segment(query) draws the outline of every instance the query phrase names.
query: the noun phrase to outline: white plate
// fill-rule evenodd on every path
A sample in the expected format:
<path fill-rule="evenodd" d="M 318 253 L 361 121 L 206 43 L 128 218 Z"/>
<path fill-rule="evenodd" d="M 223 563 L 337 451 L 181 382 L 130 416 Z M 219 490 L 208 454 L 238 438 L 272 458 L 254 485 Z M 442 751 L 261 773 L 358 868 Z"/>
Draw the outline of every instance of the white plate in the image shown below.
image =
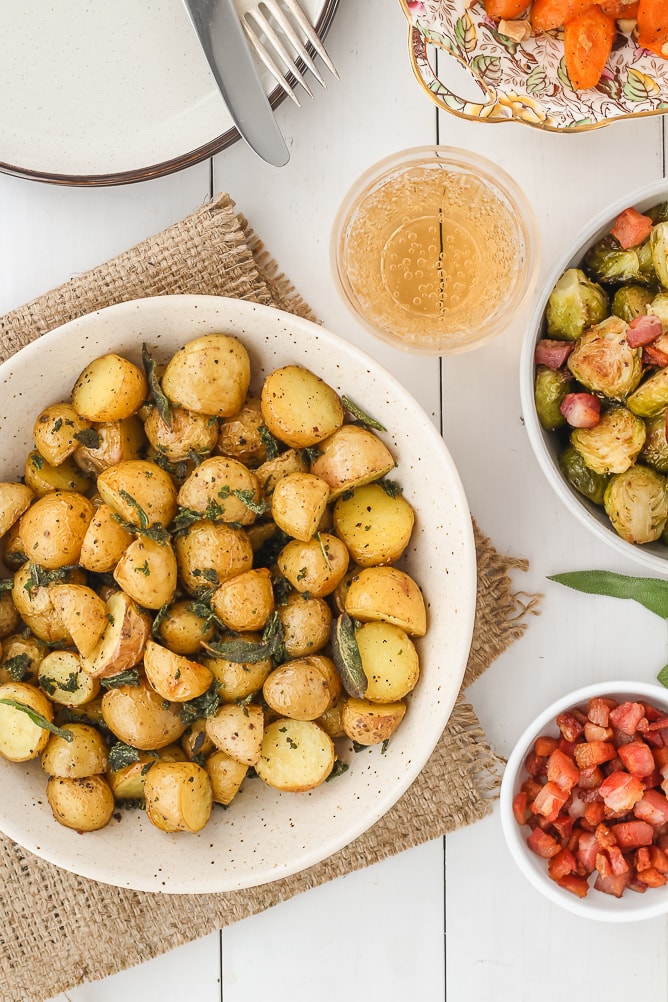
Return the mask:
<path fill-rule="evenodd" d="M 315 864 L 359 836 L 393 805 L 422 769 L 444 729 L 461 684 L 472 635 L 476 597 L 475 551 L 469 509 L 460 479 L 446 447 L 426 414 L 393 376 L 351 344 L 313 323 L 249 302 L 212 297 L 178 296 L 131 301 L 84 317 L 43 336 L 0 367 L 0 434 L 3 445 L 0 480 L 17 477 L 32 443 L 33 418 L 46 404 L 67 398 L 78 373 L 93 358 L 111 349 L 139 361 L 141 341 L 146 340 L 158 357 L 167 358 L 181 343 L 206 332 L 224 331 L 236 334 L 249 349 L 255 385 L 277 366 L 289 363 L 304 364 L 368 411 L 389 430 L 383 436 L 399 464 L 395 475 L 418 514 L 405 565 L 424 589 L 429 619 L 428 634 L 418 642 L 422 671 L 405 718 L 384 754 L 378 746 L 355 754 L 348 741 L 336 751 L 351 767 L 340 777 L 307 794 L 278 794 L 256 779 L 245 782 L 242 792 L 227 810 L 218 809 L 199 836 L 165 834 L 152 827 L 142 812 L 125 812 L 100 832 L 81 835 L 56 824 L 44 799 L 46 777 L 36 762 L 19 765 L 0 760 L 0 829 L 30 851 L 78 874 L 121 886 L 176 893 L 222 891 L 260 884 Z"/>
<path fill-rule="evenodd" d="M 55 0 L 50 4 L 0 3 L 0 33 L 3 55 L 0 65 L 0 170 L 40 179 L 71 184 L 102 184 L 134 181 L 171 172 L 217 153 L 239 137 L 208 67 L 181 0 L 90 0 L 85 5 L 76 0 Z M 339 0 L 303 0 L 304 9 L 322 37 L 326 33 Z M 283 95 L 266 74 L 264 83 L 274 105 Z M 239 8 L 246 10 L 258 5 L 253 0 L 240 0 Z"/>

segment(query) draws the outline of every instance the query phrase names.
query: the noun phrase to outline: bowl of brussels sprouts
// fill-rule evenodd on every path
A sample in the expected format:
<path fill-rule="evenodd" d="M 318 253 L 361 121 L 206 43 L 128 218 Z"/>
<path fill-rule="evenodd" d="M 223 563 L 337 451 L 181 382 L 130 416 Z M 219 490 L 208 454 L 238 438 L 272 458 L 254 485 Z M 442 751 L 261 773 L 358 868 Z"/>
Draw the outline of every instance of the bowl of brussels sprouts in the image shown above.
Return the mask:
<path fill-rule="evenodd" d="M 521 395 L 524 420 L 534 453 L 549 482 L 570 511 L 599 538 L 631 559 L 656 572 L 668 573 L 668 187 L 665 179 L 626 197 L 591 221 L 553 270 L 531 318 L 521 357 Z"/>

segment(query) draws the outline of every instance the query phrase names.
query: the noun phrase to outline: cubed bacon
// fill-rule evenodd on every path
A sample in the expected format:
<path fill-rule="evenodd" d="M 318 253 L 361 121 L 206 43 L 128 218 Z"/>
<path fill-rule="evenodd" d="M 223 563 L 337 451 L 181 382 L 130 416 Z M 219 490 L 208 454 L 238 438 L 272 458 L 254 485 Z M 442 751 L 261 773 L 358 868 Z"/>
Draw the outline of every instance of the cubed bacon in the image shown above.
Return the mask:
<path fill-rule="evenodd" d="M 636 817 L 655 827 L 668 823 L 668 800 L 664 794 L 658 790 L 655 789 L 645 790 L 644 796 L 635 804 L 633 811 Z"/>
<path fill-rule="evenodd" d="M 645 793 L 645 786 L 639 778 L 622 771 L 616 771 L 607 777 L 600 786 L 599 792 L 606 806 L 616 812 L 629 812 Z"/>
<path fill-rule="evenodd" d="M 618 705 L 610 713 L 610 724 L 627 735 L 634 735 L 638 727 L 639 722 L 645 715 L 645 708 L 642 703 L 628 701 Z"/>
<path fill-rule="evenodd" d="M 668 879 L 665 874 L 662 873 L 654 867 L 651 866 L 646 869 L 638 870 L 636 875 L 638 880 L 650 887 L 658 887 L 663 886 L 667 883 Z"/>
<path fill-rule="evenodd" d="M 539 828 L 535 828 L 527 839 L 527 845 L 532 851 L 543 858 L 548 859 L 555 855 L 562 850 L 558 842 L 553 836 Z"/>
<path fill-rule="evenodd" d="M 604 893 L 611 894 L 620 899 L 631 878 L 631 872 L 629 868 L 626 873 L 619 874 L 619 875 L 611 873 L 604 877 L 600 873 L 596 878 L 594 884 L 594 888 Z"/>
<path fill-rule="evenodd" d="M 654 837 L 654 831 L 651 825 L 643 821 L 620 821 L 612 826 L 612 831 L 617 844 L 624 851 L 628 851 L 651 845 Z"/>
<path fill-rule="evenodd" d="M 587 714 L 589 721 L 594 724 L 604 727 L 608 727 L 610 711 L 617 705 L 617 701 L 601 697 L 594 697 L 588 702 Z"/>
<path fill-rule="evenodd" d="M 620 213 L 610 231 L 623 249 L 628 249 L 639 245 L 648 237 L 653 228 L 653 223 L 650 217 L 642 214 L 632 207 L 628 207 Z"/>
<path fill-rule="evenodd" d="M 594 832 L 589 832 L 585 831 L 580 834 L 576 855 L 577 862 L 583 869 L 585 873 L 591 873 L 596 867 L 596 857 L 599 851 L 599 846 Z"/>
<path fill-rule="evenodd" d="M 530 806 L 532 811 L 536 814 L 542 815 L 547 819 L 551 821 L 557 817 L 568 798 L 568 791 L 564 790 L 554 782 L 548 781 L 544 785 Z"/>
<path fill-rule="evenodd" d="M 651 865 L 661 873 L 668 876 L 668 855 L 665 850 L 656 845 L 651 845 L 649 850 Z"/>
<path fill-rule="evenodd" d="M 649 344 L 643 347 L 642 356 L 642 364 L 645 366 L 652 366 L 658 368 L 666 368 L 668 365 L 668 353 L 667 353 L 654 344 Z"/>
<path fill-rule="evenodd" d="M 556 831 L 562 845 L 570 839 L 573 829 L 575 821 L 575 818 L 569 814 L 565 814 L 561 813 L 552 823 L 552 828 Z"/>
<path fill-rule="evenodd" d="M 663 330 L 661 321 L 659 317 L 655 315 L 644 314 L 634 318 L 630 323 L 626 336 L 627 344 L 632 348 L 643 347 L 649 345 L 653 342 L 662 334 Z"/>
<path fill-rule="evenodd" d="M 536 739 L 534 743 L 534 752 L 539 757 L 547 758 L 558 746 L 558 740 L 555 738 L 547 736 L 543 736 Z"/>
<path fill-rule="evenodd" d="M 529 798 L 526 792 L 520 790 L 513 800 L 512 807 L 514 816 L 519 825 L 526 825 L 529 815 Z"/>
<path fill-rule="evenodd" d="M 584 876 L 580 876 L 574 873 L 570 873 L 560 878 L 556 881 L 559 886 L 581 898 L 585 897 L 589 890 L 589 884 Z"/>
<path fill-rule="evenodd" d="M 558 727 L 565 740 L 569 742 L 575 742 L 582 736 L 584 728 L 583 725 L 572 712 L 564 711 L 557 716 L 556 721 Z"/>
<path fill-rule="evenodd" d="M 639 847 L 637 851 L 634 854 L 634 864 L 637 871 L 647 869 L 652 865 L 649 847 Z"/>
<path fill-rule="evenodd" d="M 574 347 L 574 343 L 550 339 L 540 339 L 536 345 L 534 355 L 534 361 L 535 365 L 543 365 L 555 371 L 563 367 Z"/>
<path fill-rule="evenodd" d="M 548 873 L 551 878 L 556 881 L 570 873 L 576 871 L 576 861 L 574 855 L 567 849 L 562 848 L 560 852 L 551 857 L 548 863 Z"/>
<path fill-rule="evenodd" d="M 579 769 L 583 769 L 595 765 L 600 765 L 615 758 L 617 753 L 613 744 L 606 742 L 593 741 L 595 742 L 583 742 L 577 745 L 574 750 L 574 756 Z"/>
<path fill-rule="evenodd" d="M 560 406 L 560 411 L 570 426 L 576 428 L 592 428 L 599 424 L 600 418 L 600 399 L 592 394 L 582 392 L 567 393 Z"/>
<path fill-rule="evenodd" d="M 651 732 L 668 728 L 668 716 L 662 716 L 648 723 L 647 732 Z"/>
<path fill-rule="evenodd" d="M 600 800 L 587 802 L 584 813 L 584 819 L 593 827 L 597 826 L 605 819 L 605 806 L 602 800 Z"/>
<path fill-rule="evenodd" d="M 521 790 L 526 793 L 530 802 L 534 800 L 537 795 L 540 791 L 542 784 L 533 779 L 527 779 L 522 783 Z"/>
<path fill-rule="evenodd" d="M 550 755 L 547 762 L 547 779 L 552 782 L 556 783 L 559 787 L 568 792 L 577 784 L 579 777 L 579 771 L 573 759 L 563 753 L 560 749 L 556 748 Z"/>
<path fill-rule="evenodd" d="M 612 739 L 614 735 L 613 729 L 609 727 L 606 727 L 587 721 L 584 726 L 584 736 L 586 741 L 592 741 L 596 740 L 603 741 L 608 741 Z"/>
<path fill-rule="evenodd" d="M 654 757 L 650 748 L 643 740 L 636 740 L 619 748 L 618 752 L 619 756 L 628 772 L 635 776 L 641 777 L 646 776 L 653 772 L 655 767 Z"/>
<path fill-rule="evenodd" d="M 544 776 L 546 771 L 546 760 L 543 758 L 536 755 L 535 751 L 531 751 L 527 756 L 524 763 L 524 767 L 527 773 L 534 778 Z"/>
<path fill-rule="evenodd" d="M 597 789 L 600 785 L 604 778 L 601 769 L 598 765 L 593 765 L 579 770 L 578 786 L 583 790 L 588 790 Z"/>

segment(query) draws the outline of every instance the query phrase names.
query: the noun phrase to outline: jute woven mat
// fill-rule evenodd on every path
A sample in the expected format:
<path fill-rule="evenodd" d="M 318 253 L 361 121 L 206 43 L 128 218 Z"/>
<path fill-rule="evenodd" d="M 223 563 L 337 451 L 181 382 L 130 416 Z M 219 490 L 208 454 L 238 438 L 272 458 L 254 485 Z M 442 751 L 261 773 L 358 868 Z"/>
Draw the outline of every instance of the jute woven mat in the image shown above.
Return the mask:
<path fill-rule="evenodd" d="M 502 763 L 490 747 L 474 711 L 460 694 L 447 728 L 425 768 L 403 797 L 373 828 L 337 854 L 303 872 L 254 889 L 213 895 L 160 895 L 121 889 L 80 878 L 32 856 L 10 840 L 0 836 L 0 1002 L 43 1002 L 67 988 L 106 977 L 267 908 L 305 890 L 485 817 L 499 786 Z M 180 223 L 0 319 L 0 361 L 51 328 L 91 311 L 124 300 L 154 295 L 197 293 L 245 298 L 313 318 L 310 311 L 238 215 L 229 196 L 220 195 Z M 475 525 L 478 565 L 477 607 L 473 642 L 462 691 L 523 633 L 530 613 L 537 612 L 538 598 L 514 591 L 510 572 L 527 569 L 527 561 L 501 555 Z"/>

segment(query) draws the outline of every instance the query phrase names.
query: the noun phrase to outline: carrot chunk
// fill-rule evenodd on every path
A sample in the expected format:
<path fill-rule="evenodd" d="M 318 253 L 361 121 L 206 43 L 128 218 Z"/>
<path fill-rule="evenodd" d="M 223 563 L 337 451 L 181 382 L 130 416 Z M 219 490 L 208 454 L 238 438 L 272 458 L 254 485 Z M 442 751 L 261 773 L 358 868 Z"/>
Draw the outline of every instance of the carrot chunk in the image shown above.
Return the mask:
<path fill-rule="evenodd" d="M 566 22 L 564 26 L 564 44 L 566 67 L 571 84 L 575 90 L 584 90 L 597 86 L 611 50 L 616 33 L 616 24 L 614 18 L 608 16 L 597 6 L 593 6 Z"/>
<path fill-rule="evenodd" d="M 639 0 L 599 0 L 599 5 L 603 12 L 616 19 L 637 19 Z"/>
<path fill-rule="evenodd" d="M 485 9 L 488 17 L 497 20 L 511 20 L 519 17 L 528 9 L 530 0 L 485 0 Z"/>
<path fill-rule="evenodd" d="M 638 32 L 638 41 L 641 46 L 661 56 L 668 58 L 668 6 L 665 0 L 640 0 L 638 8 L 637 22 Z"/>
<path fill-rule="evenodd" d="M 529 18 L 533 29 L 540 32 L 562 27 L 566 22 L 594 5 L 595 0 L 533 0 Z"/>

